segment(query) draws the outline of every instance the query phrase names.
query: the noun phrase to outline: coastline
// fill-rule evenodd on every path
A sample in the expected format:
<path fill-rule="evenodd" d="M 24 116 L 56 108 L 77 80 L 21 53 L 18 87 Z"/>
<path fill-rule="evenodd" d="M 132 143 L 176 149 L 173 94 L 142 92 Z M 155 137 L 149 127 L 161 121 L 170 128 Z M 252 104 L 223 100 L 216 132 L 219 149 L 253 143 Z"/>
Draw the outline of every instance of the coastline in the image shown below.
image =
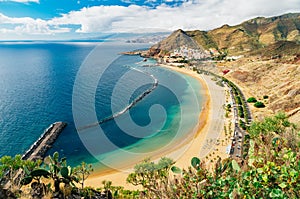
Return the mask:
<path fill-rule="evenodd" d="M 200 113 L 197 124 L 190 134 L 188 138 L 182 141 L 174 148 L 168 149 L 161 154 L 155 156 L 151 158 L 153 161 L 157 161 L 162 157 L 166 156 L 177 160 L 175 165 L 181 168 L 186 168 L 190 166 L 190 162 L 191 158 L 195 156 L 199 157 L 202 149 L 205 143 L 206 138 L 209 132 L 209 128 L 212 122 L 212 109 L 211 98 L 210 94 L 209 87 L 206 80 L 194 71 L 189 70 L 181 68 L 174 67 L 166 65 L 160 65 L 160 66 L 189 76 L 197 80 L 202 86 L 200 91 L 204 97 L 204 101 L 201 106 L 204 107 Z M 134 163 L 128 168 L 128 172 L 116 171 L 111 171 L 99 173 L 95 172 L 87 179 L 86 184 L 87 186 L 98 187 L 100 186 L 103 180 L 107 180 L 112 181 L 114 186 L 122 186 L 128 189 L 135 189 L 140 188 L 126 183 L 126 179 L 129 173 L 133 171 Z M 226 158 L 225 156 L 221 158 Z"/>

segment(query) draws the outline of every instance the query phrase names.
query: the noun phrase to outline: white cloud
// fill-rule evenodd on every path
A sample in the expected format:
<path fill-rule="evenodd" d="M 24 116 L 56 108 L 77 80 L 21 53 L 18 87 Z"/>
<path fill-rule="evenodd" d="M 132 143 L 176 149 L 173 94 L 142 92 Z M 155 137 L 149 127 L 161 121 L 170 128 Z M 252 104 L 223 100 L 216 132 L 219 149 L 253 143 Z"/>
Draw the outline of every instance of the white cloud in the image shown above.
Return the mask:
<path fill-rule="evenodd" d="M 6 24 L 11 26 L 11 28 L 4 28 L 0 29 L 0 32 L 5 33 L 27 34 L 37 35 L 40 34 L 45 34 L 49 35 L 57 33 L 68 32 L 71 30 L 67 28 L 61 28 L 57 26 L 51 26 L 48 22 L 48 21 L 40 19 L 34 19 L 29 17 L 25 17 L 19 18 L 8 17 L 0 13 L 0 24 Z"/>
<path fill-rule="evenodd" d="M 0 24 L 14 24 L 14 29 L 2 28 L 0 32 L 16 32 L 20 34 L 24 33 L 29 34 L 58 34 L 58 33 L 74 31 L 78 33 L 118 32 L 145 32 L 172 31 L 179 28 L 187 30 L 196 29 L 206 30 L 218 27 L 224 24 L 234 25 L 251 18 L 259 16 L 274 16 L 289 12 L 300 12 L 300 7 L 299 0 L 232 0 L 194 0 L 192 1 L 185 1 L 182 5 L 173 7 L 162 4 L 153 8 L 144 6 L 132 5 L 127 7 L 123 6 L 96 6 L 82 9 L 78 11 L 72 11 L 49 20 L 26 18 L 10 18 L 0 13 Z M 64 27 L 77 26 L 76 30 Z"/>
<path fill-rule="evenodd" d="M 71 24 L 76 24 L 82 26 L 76 32 L 129 32 L 139 30 L 147 31 L 160 30 L 167 30 L 169 31 L 180 28 L 185 29 L 211 29 L 222 25 L 226 23 L 231 24 L 236 24 L 256 16 L 272 16 L 282 14 L 288 12 L 293 12 L 300 11 L 300 7 L 299 0 L 288 0 L 284 1 L 278 0 L 225 0 L 201 0 L 195 1 L 187 1 L 178 7 L 170 7 L 164 4 L 153 8 L 142 6 L 132 5 L 128 7 L 118 6 L 99 6 L 88 8 L 84 8 L 79 11 L 73 11 L 60 17 L 52 19 L 49 23 L 58 25 L 70 23 Z"/>
<path fill-rule="evenodd" d="M 0 2 L 11 2 L 26 3 L 30 3 L 31 2 L 35 3 L 39 3 L 39 0 L 0 0 Z"/>

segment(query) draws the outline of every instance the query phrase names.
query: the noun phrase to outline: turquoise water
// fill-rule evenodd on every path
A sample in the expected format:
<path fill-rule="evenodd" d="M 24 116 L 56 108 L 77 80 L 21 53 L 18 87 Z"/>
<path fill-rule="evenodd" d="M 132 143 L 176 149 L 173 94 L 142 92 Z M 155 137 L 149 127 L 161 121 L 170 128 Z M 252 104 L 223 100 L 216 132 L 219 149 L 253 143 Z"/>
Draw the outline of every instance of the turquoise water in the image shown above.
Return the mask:
<path fill-rule="evenodd" d="M 66 121 L 68 125 L 49 152 L 59 151 L 61 155 L 68 157 L 68 162 L 74 165 L 84 161 L 100 166 L 106 165 L 112 167 L 120 161 L 130 161 L 134 159 L 160 153 L 160 149 L 173 144 L 186 137 L 197 123 L 200 105 L 202 96 L 198 92 L 201 88 L 198 82 L 192 78 L 160 67 L 156 67 L 154 60 L 143 61 L 139 56 L 118 55 L 119 52 L 147 47 L 142 45 L 107 43 L 81 43 L 20 43 L 0 44 L 0 156 L 24 153 L 50 124 L 56 121 Z M 153 83 L 152 75 L 157 79 L 159 83 L 157 88 L 127 112 L 116 118 L 103 124 L 83 130 L 76 130 L 76 128 L 94 123 L 123 109 L 138 96 L 151 87 Z M 150 65 L 153 67 L 143 67 L 143 65 Z"/>

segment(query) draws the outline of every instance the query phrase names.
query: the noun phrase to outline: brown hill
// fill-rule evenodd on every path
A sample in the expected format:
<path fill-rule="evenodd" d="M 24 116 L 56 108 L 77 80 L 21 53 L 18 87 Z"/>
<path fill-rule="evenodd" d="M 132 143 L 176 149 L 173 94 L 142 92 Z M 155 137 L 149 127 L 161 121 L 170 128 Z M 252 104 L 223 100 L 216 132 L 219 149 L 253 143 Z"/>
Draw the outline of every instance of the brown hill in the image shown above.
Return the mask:
<path fill-rule="evenodd" d="M 164 55 L 169 53 L 183 45 L 192 48 L 198 48 L 206 50 L 213 49 L 221 51 L 227 51 L 229 55 L 243 55 L 243 58 L 233 61 L 227 61 L 217 62 L 216 66 L 213 70 L 221 75 L 223 70 L 228 69 L 231 71 L 225 76 L 240 87 L 247 97 L 255 97 L 265 103 L 266 108 L 262 109 L 258 109 L 253 106 L 251 108 L 254 114 L 254 118 L 259 119 L 267 115 L 282 111 L 286 112 L 294 122 L 299 123 L 300 119 L 300 91 L 299 87 L 300 83 L 300 13 L 296 14 L 287 14 L 269 18 L 259 17 L 244 22 L 235 26 L 223 25 L 222 27 L 208 31 L 202 31 L 198 30 L 192 31 L 184 31 L 180 30 L 176 31 L 167 38 L 156 45 L 150 48 L 151 56 Z M 207 70 L 211 70 L 206 65 L 202 66 Z M 265 100 L 263 96 L 269 96 Z"/>
<path fill-rule="evenodd" d="M 300 13 L 296 13 L 292 14 L 287 14 L 280 16 L 272 17 L 268 18 L 260 17 L 246 21 L 236 26 L 222 25 L 224 26 L 208 31 L 202 31 L 198 30 L 192 31 L 186 31 L 178 30 L 174 32 L 167 38 L 150 48 L 150 55 L 162 55 L 170 52 L 183 45 L 193 48 L 203 49 L 207 50 L 211 48 L 219 50 L 227 49 L 230 56 L 231 55 L 238 55 L 264 48 L 269 45 L 274 44 L 279 41 L 292 41 L 296 43 L 300 43 Z"/>
<path fill-rule="evenodd" d="M 230 70 L 226 77 L 237 84 L 241 89 L 247 98 L 254 97 L 260 101 L 264 102 L 267 108 L 259 109 L 256 108 L 252 105 L 250 105 L 252 111 L 255 119 L 261 119 L 267 115 L 271 115 L 280 111 L 283 111 L 292 116 L 292 121 L 300 124 L 300 72 L 300 62 L 292 62 L 288 63 L 283 61 L 284 58 L 280 58 L 268 60 L 256 60 L 247 58 L 241 59 L 235 61 L 218 63 L 218 68 L 221 72 L 225 68 Z M 264 100 L 263 96 L 268 96 L 268 98 Z"/>
<path fill-rule="evenodd" d="M 201 49 L 203 48 L 196 43 L 186 32 L 180 29 L 176 31 L 175 31 L 169 36 L 165 39 L 157 44 L 156 44 L 150 48 L 149 53 L 150 56 L 154 56 L 156 55 L 163 56 L 167 54 L 176 49 L 178 49 L 182 46 L 184 46 L 195 49 Z"/>
<path fill-rule="evenodd" d="M 252 51 L 247 55 L 259 55 L 265 58 L 278 58 L 283 56 L 284 55 L 296 55 L 300 54 L 300 44 L 294 41 L 279 41 L 264 47 L 263 47 L 257 50 Z"/>

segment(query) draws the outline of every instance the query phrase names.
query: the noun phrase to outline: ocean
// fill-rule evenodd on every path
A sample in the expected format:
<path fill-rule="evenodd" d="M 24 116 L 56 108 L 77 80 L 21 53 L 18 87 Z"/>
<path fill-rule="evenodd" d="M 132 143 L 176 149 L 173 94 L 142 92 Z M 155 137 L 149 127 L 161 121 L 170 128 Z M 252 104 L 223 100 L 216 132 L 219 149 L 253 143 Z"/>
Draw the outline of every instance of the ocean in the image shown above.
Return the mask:
<path fill-rule="evenodd" d="M 28 149 L 51 123 L 58 121 L 63 121 L 69 124 L 59 137 L 48 154 L 58 151 L 61 157 L 67 157 L 68 163 L 74 166 L 84 161 L 92 164 L 99 169 L 119 169 L 127 163 L 158 155 L 167 148 L 172 148 L 192 134 L 193 130 L 197 123 L 203 97 L 200 93 L 201 86 L 198 81 L 188 76 L 157 66 L 156 61 L 151 59 L 145 60 L 138 56 L 122 55 L 118 53 L 138 49 L 148 48 L 148 44 L 130 44 L 118 42 L 30 42 L 16 43 L 0 43 L 0 156 L 22 154 Z M 114 118 L 99 124 L 94 124 L 108 117 Z M 130 110 L 126 109 L 131 103 Z M 158 82 L 156 87 L 154 81 Z"/>

